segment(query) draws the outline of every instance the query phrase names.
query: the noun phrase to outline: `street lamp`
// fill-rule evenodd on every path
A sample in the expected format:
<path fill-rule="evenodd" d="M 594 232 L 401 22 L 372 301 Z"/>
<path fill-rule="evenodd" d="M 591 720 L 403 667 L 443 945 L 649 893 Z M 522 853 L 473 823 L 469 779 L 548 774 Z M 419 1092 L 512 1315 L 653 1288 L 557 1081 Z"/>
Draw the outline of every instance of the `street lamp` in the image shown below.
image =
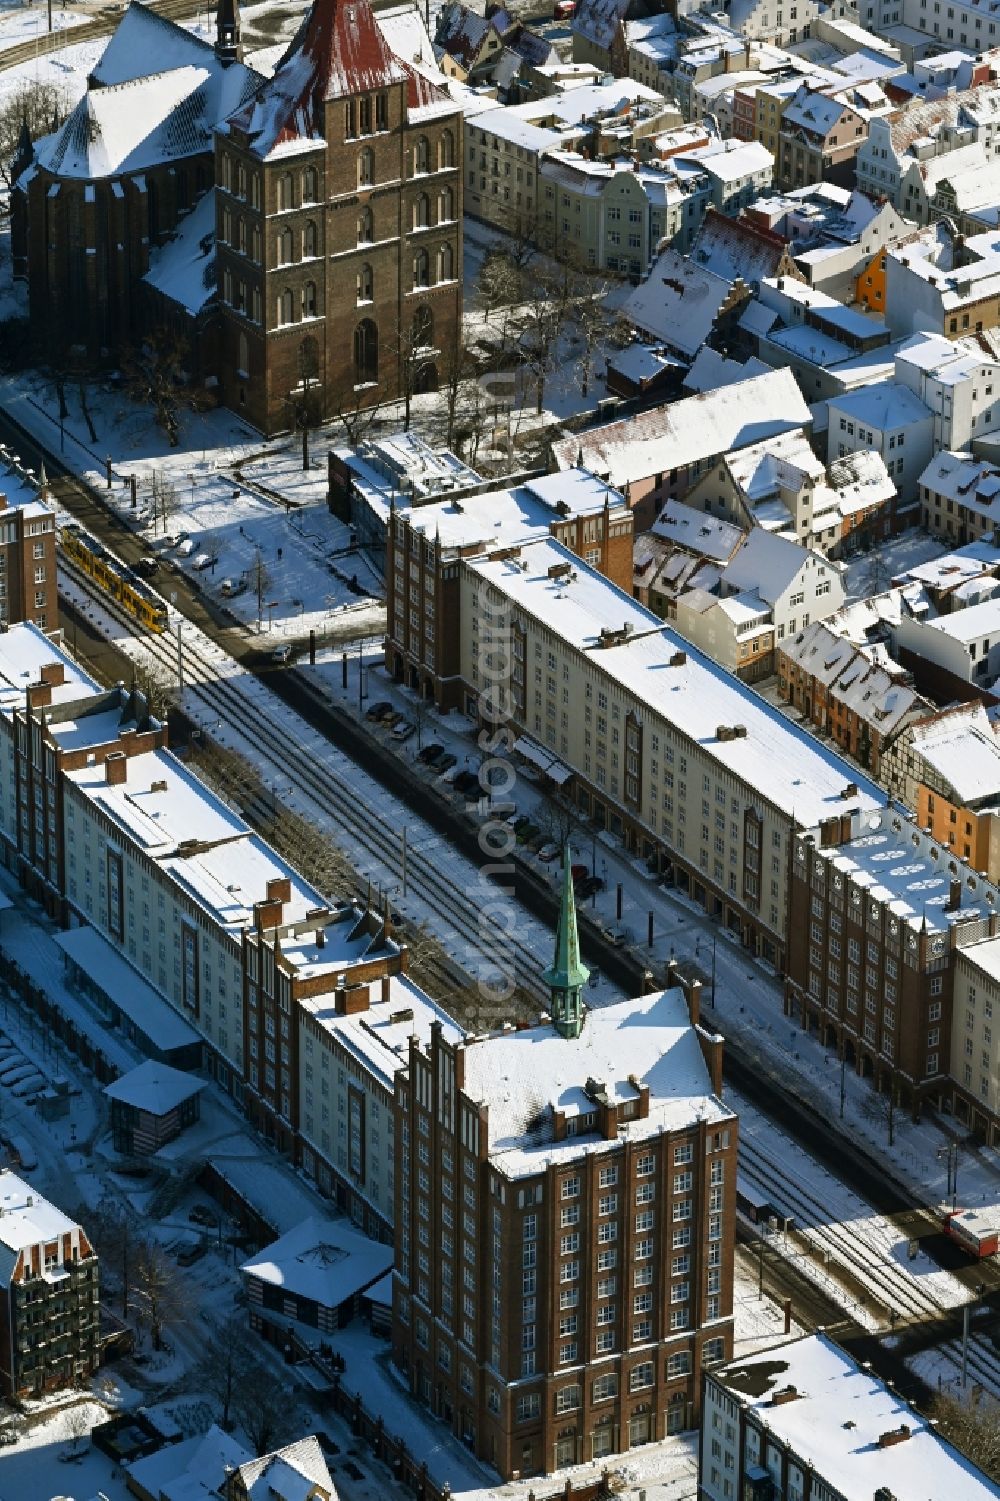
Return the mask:
<path fill-rule="evenodd" d="M 945 1148 L 939 1148 L 936 1155 L 938 1160 L 946 1157 L 947 1175 L 947 1182 L 946 1195 L 951 1197 L 953 1211 L 957 1210 L 957 1180 L 959 1153 L 959 1142 L 950 1140 Z"/>

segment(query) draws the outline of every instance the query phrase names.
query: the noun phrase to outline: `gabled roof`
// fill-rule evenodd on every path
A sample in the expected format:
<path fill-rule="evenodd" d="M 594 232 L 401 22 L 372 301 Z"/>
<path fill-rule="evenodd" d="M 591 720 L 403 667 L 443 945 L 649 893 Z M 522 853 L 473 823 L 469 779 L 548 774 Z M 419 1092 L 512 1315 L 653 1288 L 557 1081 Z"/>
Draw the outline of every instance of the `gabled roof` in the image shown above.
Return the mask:
<path fill-rule="evenodd" d="M 724 586 L 735 591 L 755 590 L 772 606 L 790 587 L 810 562 L 817 562 L 817 556 L 796 542 L 758 527 L 752 530 L 743 546 L 726 566 L 722 575 Z M 832 575 L 834 568 L 822 559 L 817 566 L 818 574 L 825 566 Z"/>
<path fill-rule="evenodd" d="M 730 219 L 709 205 L 701 226 L 690 248 L 690 260 L 696 265 L 730 282 L 740 279 L 748 286 L 756 287 L 763 278 L 776 276 L 786 248 L 784 240 L 775 232 L 744 217 Z"/>
<path fill-rule="evenodd" d="M 60 129 L 37 144 L 37 163 L 59 177 L 94 180 L 124 172 L 138 172 L 211 149 L 213 128 L 259 88 L 261 76 L 239 63 L 224 69 L 209 48 L 197 64 L 184 63 L 165 72 L 149 73 L 129 81 L 89 89 Z"/>
<path fill-rule="evenodd" d="M 622 309 L 625 317 L 644 333 L 692 357 L 709 336 L 731 290 L 730 282 L 697 265 L 669 247 L 661 253 L 646 280 L 629 298 Z"/>
<path fill-rule="evenodd" d="M 214 49 L 210 43 L 137 1 L 132 0 L 111 37 L 100 59 L 89 76 L 88 83 L 92 86 L 115 86 L 187 66 L 210 67 L 215 59 Z"/>
<path fill-rule="evenodd" d="M 367 0 L 315 0 L 275 72 L 254 100 L 231 119 L 231 123 L 247 133 L 254 149 L 264 157 L 284 146 L 323 139 L 325 102 L 365 92 L 375 92 L 417 77 L 392 53 Z"/>
<path fill-rule="evenodd" d="M 573 468 L 582 450 L 584 467 L 607 477 L 617 486 L 722 454 L 781 432 L 811 424 L 812 417 L 791 371 L 785 367 L 715 390 L 711 390 L 576 434 L 553 444 L 553 455 L 558 469 Z"/>
<path fill-rule="evenodd" d="M 571 25 L 572 31 L 602 49 L 609 50 L 619 23 L 627 14 L 631 0 L 579 0 Z"/>
<path fill-rule="evenodd" d="M 319 1486 L 335 1499 L 337 1493 L 324 1456 L 316 1437 L 311 1435 L 240 1466 L 237 1472 L 250 1501 L 300 1501 L 309 1501 L 315 1494 L 314 1487 Z"/>

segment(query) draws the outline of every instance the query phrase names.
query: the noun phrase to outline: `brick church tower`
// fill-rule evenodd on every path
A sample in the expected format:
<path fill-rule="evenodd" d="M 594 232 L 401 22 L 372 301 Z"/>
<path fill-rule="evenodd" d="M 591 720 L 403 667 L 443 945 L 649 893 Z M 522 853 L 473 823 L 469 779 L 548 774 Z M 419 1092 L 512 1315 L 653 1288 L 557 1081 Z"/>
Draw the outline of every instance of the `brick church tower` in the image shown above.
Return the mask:
<path fill-rule="evenodd" d="M 305 403 L 316 416 L 328 417 L 410 392 L 434 388 L 457 344 L 462 308 L 462 118 L 455 103 L 390 51 L 366 0 L 316 0 L 271 81 L 215 132 L 221 387 L 224 401 L 268 434 L 294 425 Z"/>

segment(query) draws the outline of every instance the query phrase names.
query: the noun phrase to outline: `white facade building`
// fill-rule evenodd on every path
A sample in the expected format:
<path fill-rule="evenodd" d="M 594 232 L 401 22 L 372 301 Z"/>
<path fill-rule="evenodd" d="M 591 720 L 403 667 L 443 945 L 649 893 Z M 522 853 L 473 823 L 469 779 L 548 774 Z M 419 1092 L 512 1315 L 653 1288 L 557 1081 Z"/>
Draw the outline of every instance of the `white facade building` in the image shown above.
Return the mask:
<path fill-rule="evenodd" d="M 864 449 L 873 450 L 880 455 L 894 484 L 902 507 L 916 502 L 920 477 L 931 455 L 933 442 L 933 418 L 931 410 L 908 386 L 897 382 L 882 382 L 829 398 L 828 455 L 830 460 Z"/>

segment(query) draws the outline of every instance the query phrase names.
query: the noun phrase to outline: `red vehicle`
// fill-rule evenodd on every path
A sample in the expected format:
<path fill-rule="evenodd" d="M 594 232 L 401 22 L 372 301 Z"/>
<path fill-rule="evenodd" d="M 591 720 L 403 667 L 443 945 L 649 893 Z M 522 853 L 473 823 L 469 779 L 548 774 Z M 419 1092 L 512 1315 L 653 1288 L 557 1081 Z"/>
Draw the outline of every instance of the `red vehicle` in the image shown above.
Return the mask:
<path fill-rule="evenodd" d="M 944 1226 L 947 1233 L 971 1256 L 981 1259 L 995 1255 L 1000 1244 L 1000 1204 L 973 1209 L 944 1209 Z"/>
<path fill-rule="evenodd" d="M 557 20 L 571 19 L 575 12 L 576 6 L 576 0 L 556 0 L 553 11 L 553 18 Z"/>

